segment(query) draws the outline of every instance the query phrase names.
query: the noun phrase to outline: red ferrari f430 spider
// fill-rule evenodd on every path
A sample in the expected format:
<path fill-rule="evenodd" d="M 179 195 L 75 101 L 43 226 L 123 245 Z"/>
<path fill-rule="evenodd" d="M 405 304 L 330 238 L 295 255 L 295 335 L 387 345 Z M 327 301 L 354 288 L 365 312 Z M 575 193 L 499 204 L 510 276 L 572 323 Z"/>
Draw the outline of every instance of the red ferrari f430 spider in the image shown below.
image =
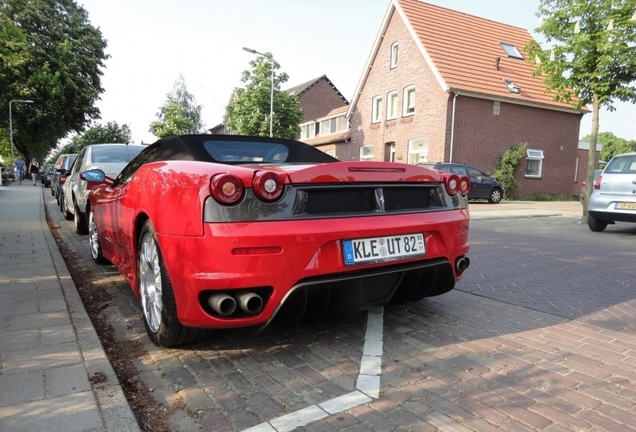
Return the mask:
<path fill-rule="evenodd" d="M 287 326 L 320 319 L 327 314 L 361 311 L 371 307 L 414 301 L 451 291 L 469 264 L 468 251 L 469 214 L 466 197 L 471 186 L 468 178 L 416 166 L 390 162 L 340 161 L 307 144 L 292 140 L 230 135 L 187 135 L 162 138 L 142 151 L 112 180 L 100 170 L 83 171 L 81 178 L 92 184 L 86 207 L 91 255 L 95 261 L 114 263 L 140 299 L 146 329 L 153 342 L 161 346 L 171 346 L 203 339 L 215 329 L 264 326 L 271 322 Z"/>

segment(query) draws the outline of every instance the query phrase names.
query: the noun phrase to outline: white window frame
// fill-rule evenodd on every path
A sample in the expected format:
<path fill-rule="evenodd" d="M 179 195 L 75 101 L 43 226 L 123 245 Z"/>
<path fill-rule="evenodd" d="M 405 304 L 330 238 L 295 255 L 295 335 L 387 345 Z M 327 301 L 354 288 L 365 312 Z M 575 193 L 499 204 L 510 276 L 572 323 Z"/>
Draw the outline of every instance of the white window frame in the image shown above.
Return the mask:
<path fill-rule="evenodd" d="M 387 120 L 392 119 L 397 119 L 398 103 L 398 91 L 393 91 L 387 94 Z"/>
<path fill-rule="evenodd" d="M 514 44 L 506 42 L 500 42 L 501 47 L 509 58 L 520 59 L 518 60 L 523 60 L 524 58 L 520 51 L 519 50 Z"/>
<path fill-rule="evenodd" d="M 428 162 L 429 146 L 429 142 L 428 138 L 424 137 L 419 137 L 408 141 L 408 163 L 412 165 L 416 165 L 419 163 L 424 163 Z"/>
<path fill-rule="evenodd" d="M 315 127 L 314 122 L 309 122 L 311 123 L 306 123 L 300 126 L 301 130 L 300 140 L 301 139 L 307 139 L 312 138 L 316 135 L 314 135 Z"/>
<path fill-rule="evenodd" d="M 360 161 L 369 161 L 373 160 L 373 152 L 374 148 L 373 145 L 364 145 L 360 147 Z"/>
<path fill-rule="evenodd" d="M 390 63 L 390 68 L 396 68 L 398 63 L 398 59 L 399 47 L 398 42 L 396 42 L 391 45 L 391 53 L 390 58 L 391 56 Z"/>
<path fill-rule="evenodd" d="M 525 178 L 542 178 L 542 168 L 544 157 L 543 150 L 527 149 L 526 156 Z M 532 168 L 535 164 L 538 168 Z"/>
<path fill-rule="evenodd" d="M 412 116 L 415 112 L 415 86 L 409 86 L 404 89 L 403 96 L 403 117 Z M 409 96 L 412 95 L 412 97 Z"/>
<path fill-rule="evenodd" d="M 333 148 L 325 151 L 326 154 L 335 158 L 336 156 L 336 150 L 337 149 Z"/>
<path fill-rule="evenodd" d="M 376 123 L 381 121 L 382 119 L 383 98 L 382 95 L 378 95 L 373 98 L 372 103 L 372 123 Z"/>

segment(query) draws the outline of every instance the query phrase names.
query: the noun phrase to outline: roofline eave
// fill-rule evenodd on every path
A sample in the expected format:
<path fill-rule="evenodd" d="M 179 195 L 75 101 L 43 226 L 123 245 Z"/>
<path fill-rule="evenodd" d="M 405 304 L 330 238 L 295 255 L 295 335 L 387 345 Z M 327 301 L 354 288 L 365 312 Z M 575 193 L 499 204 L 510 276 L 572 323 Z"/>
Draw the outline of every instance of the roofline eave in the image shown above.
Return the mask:
<path fill-rule="evenodd" d="M 542 102 L 535 102 L 523 99 L 507 98 L 502 96 L 498 96 L 486 93 L 471 91 L 459 88 L 449 88 L 445 91 L 448 93 L 453 93 L 462 96 L 472 97 L 482 99 L 502 102 L 532 107 L 576 114 L 588 114 L 588 110 L 564 107 Z"/>

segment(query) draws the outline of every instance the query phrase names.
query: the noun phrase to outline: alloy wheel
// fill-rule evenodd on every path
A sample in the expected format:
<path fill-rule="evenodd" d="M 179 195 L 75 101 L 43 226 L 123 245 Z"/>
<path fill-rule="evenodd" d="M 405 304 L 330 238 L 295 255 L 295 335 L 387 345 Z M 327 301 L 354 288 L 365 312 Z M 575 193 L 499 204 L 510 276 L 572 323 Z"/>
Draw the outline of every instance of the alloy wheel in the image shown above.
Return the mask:
<path fill-rule="evenodd" d="M 157 246 L 153 237 L 150 233 L 145 233 L 141 243 L 139 258 L 139 272 L 140 294 L 143 312 L 144 317 L 149 328 L 153 333 L 157 333 L 161 325 L 161 314 L 163 306 L 162 299 L 162 285 L 160 265 L 160 259 Z"/>

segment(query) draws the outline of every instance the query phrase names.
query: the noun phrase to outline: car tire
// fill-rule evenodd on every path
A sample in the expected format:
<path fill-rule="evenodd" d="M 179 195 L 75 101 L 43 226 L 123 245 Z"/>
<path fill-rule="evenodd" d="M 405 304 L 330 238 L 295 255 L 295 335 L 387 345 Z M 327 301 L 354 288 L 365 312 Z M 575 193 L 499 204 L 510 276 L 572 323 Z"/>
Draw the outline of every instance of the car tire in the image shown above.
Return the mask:
<path fill-rule="evenodd" d="M 503 196 L 503 192 L 502 190 L 498 188 L 494 188 L 491 192 L 491 193 L 488 199 L 489 203 L 496 204 L 500 202 L 502 200 Z"/>
<path fill-rule="evenodd" d="M 101 245 L 98 234 L 96 223 L 94 219 L 94 214 L 91 208 L 89 207 L 87 216 L 88 222 L 88 235 L 89 247 L 91 255 L 94 261 L 98 264 L 105 264 L 109 262 L 103 255 Z"/>
<path fill-rule="evenodd" d="M 599 219 L 593 216 L 588 213 L 587 222 L 589 229 L 594 232 L 600 232 L 604 231 L 608 224 L 608 221 L 601 219 Z"/>
<path fill-rule="evenodd" d="M 62 212 L 63 216 L 66 220 L 71 220 L 73 219 L 73 215 L 72 213 L 68 211 L 68 205 L 64 195 L 62 194 L 60 198 L 60 208 Z"/>
<path fill-rule="evenodd" d="M 140 234 L 138 246 L 138 265 L 139 295 L 142 307 L 142 316 L 146 330 L 152 342 L 161 347 L 170 347 L 203 339 L 208 337 L 214 332 L 206 329 L 196 329 L 183 326 L 177 318 L 177 308 L 173 290 L 157 240 L 155 229 L 148 219 L 144 224 Z"/>
<path fill-rule="evenodd" d="M 74 223 L 75 231 L 78 234 L 83 235 L 88 233 L 88 228 L 85 217 L 82 214 L 74 199 L 74 215 L 73 219 Z"/>

